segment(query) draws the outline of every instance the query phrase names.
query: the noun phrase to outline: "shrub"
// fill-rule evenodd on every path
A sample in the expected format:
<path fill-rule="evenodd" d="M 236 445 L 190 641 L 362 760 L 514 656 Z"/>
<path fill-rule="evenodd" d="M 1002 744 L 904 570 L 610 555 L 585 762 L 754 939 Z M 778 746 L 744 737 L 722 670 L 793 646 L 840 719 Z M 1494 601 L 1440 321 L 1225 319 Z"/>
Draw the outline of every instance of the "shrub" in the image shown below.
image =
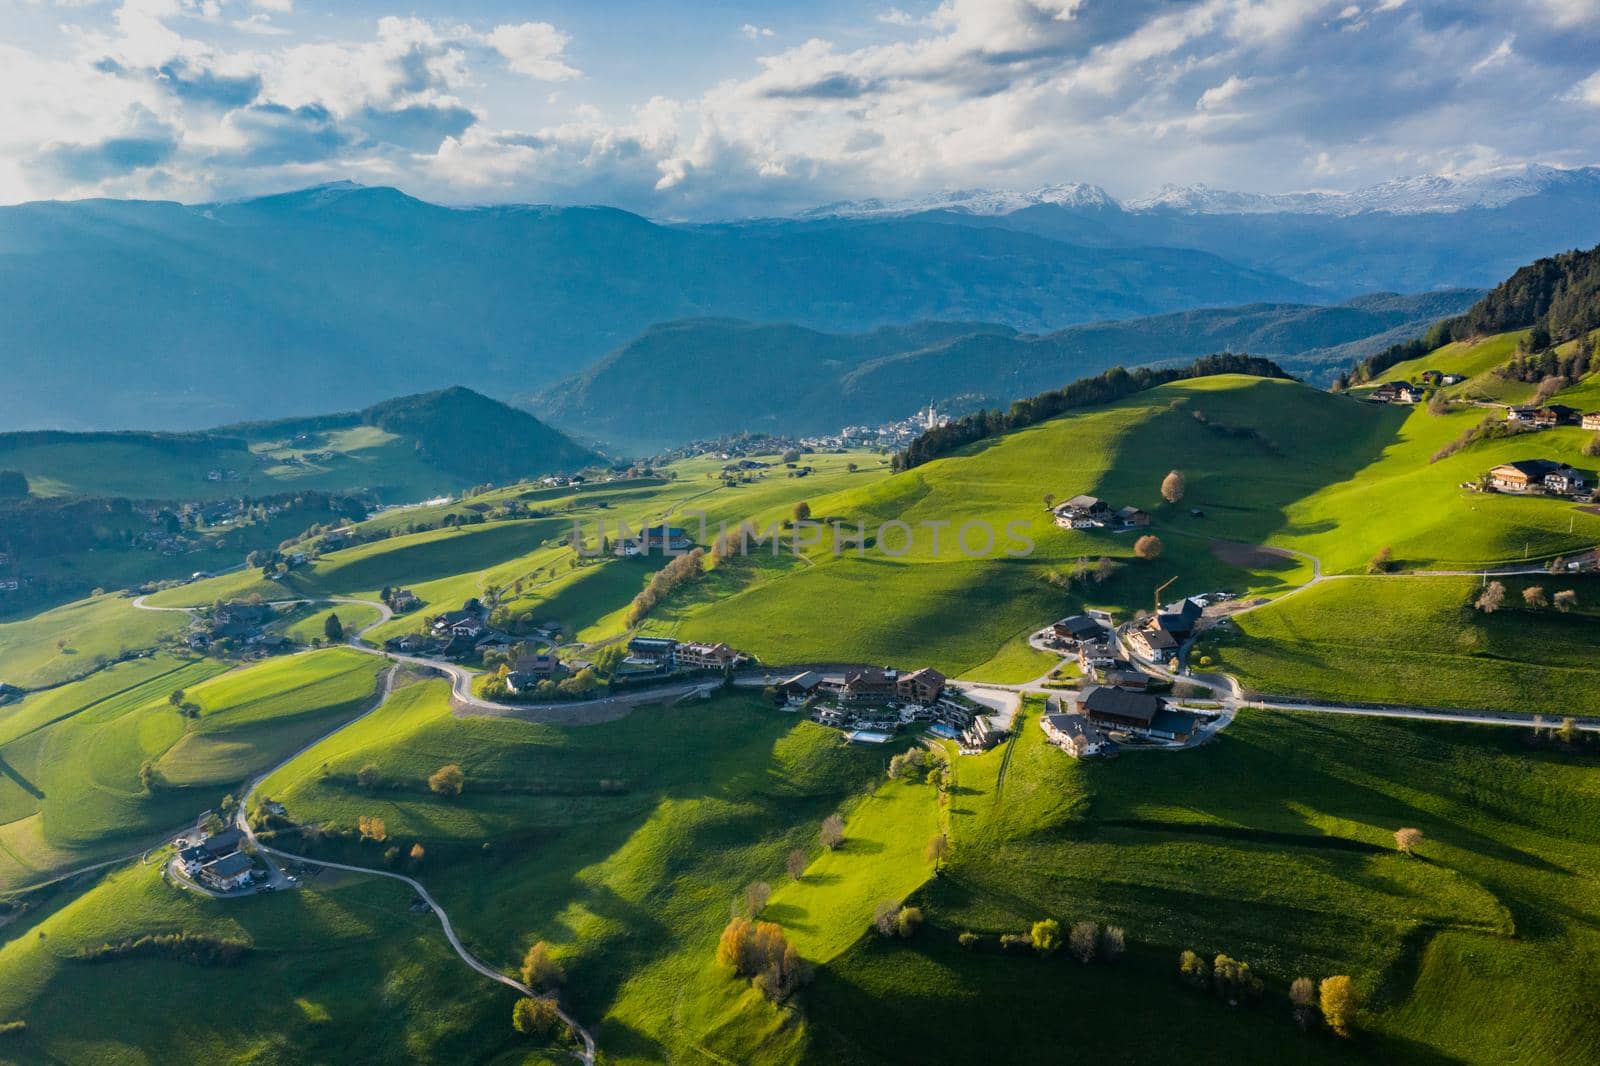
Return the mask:
<path fill-rule="evenodd" d="M 819 838 L 821 845 L 831 851 L 841 846 L 844 840 L 844 825 L 843 820 L 837 813 L 828 816 L 823 822 L 819 831 Z"/>
<path fill-rule="evenodd" d="M 463 792 L 465 778 L 464 773 L 458 764 L 447 764 L 434 772 L 428 779 L 429 789 L 439 795 L 449 797 L 459 796 Z"/>
<path fill-rule="evenodd" d="M 963 948 L 969 950 L 975 950 L 981 943 L 981 937 L 970 931 L 963 931 L 958 936 L 958 944 Z"/>
<path fill-rule="evenodd" d="M 1423 842 L 1424 834 L 1420 829 L 1407 827 L 1396 830 L 1394 836 L 1397 850 L 1406 855 L 1414 855 L 1416 848 Z"/>
<path fill-rule="evenodd" d="M 1577 595 L 1575 590 L 1568 589 L 1557 592 L 1552 600 L 1556 609 L 1564 612 L 1569 611 L 1577 604 Z"/>
<path fill-rule="evenodd" d="M 743 889 L 742 900 L 745 915 L 754 918 L 766 907 L 772 892 L 771 886 L 765 882 L 752 882 Z"/>
<path fill-rule="evenodd" d="M 560 1016 L 554 999 L 549 997 L 525 997 L 518 1000 L 513 1007 L 513 1026 L 517 1032 L 534 1037 L 547 1037 L 552 1033 L 560 1022 Z"/>
<path fill-rule="evenodd" d="M 70 957 L 79 961 L 100 962 L 139 957 L 165 958 L 203 966 L 228 966 L 238 963 L 252 946 L 244 940 L 214 936 L 209 934 L 184 933 L 149 935 L 81 950 Z"/>
<path fill-rule="evenodd" d="M 1204 958 L 1191 950 L 1186 950 L 1181 953 L 1179 964 L 1179 972 L 1181 979 L 1192 987 L 1203 989 L 1209 987 L 1211 982 L 1211 968 Z"/>
<path fill-rule="evenodd" d="M 1486 614 L 1492 614 L 1502 606 L 1506 595 L 1505 585 L 1498 581 L 1490 581 L 1474 603 L 1475 608 Z"/>
<path fill-rule="evenodd" d="M 1042 956 L 1053 955 L 1061 946 L 1061 933 L 1060 924 L 1054 919 L 1044 919 L 1033 924 L 1029 936 L 1029 941 L 1036 952 Z"/>
<path fill-rule="evenodd" d="M 1356 1016 L 1359 1006 L 1359 997 L 1349 976 L 1337 975 L 1323 979 L 1320 986 L 1320 1005 L 1323 1016 L 1332 1030 L 1341 1036 L 1348 1037 L 1356 1026 Z"/>
<path fill-rule="evenodd" d="M 1003 934 L 1000 938 L 1000 943 L 1003 950 L 1017 951 L 1033 949 L 1033 941 L 1029 934 Z"/>
<path fill-rule="evenodd" d="M 786 871 L 791 878 L 797 881 L 801 879 L 808 863 L 806 853 L 801 849 L 792 849 L 787 857 L 786 862 Z"/>
<path fill-rule="evenodd" d="M 1316 986 L 1312 979 L 1307 977 L 1301 977 L 1294 980 L 1290 987 L 1289 996 L 1293 1009 L 1292 1013 L 1296 1022 L 1303 1031 L 1309 1029 L 1315 1020 L 1316 1012 Z"/>
<path fill-rule="evenodd" d="M 1100 954 L 1103 960 L 1109 962 L 1116 962 L 1124 955 L 1126 948 L 1124 931 L 1120 927 L 1114 926 L 1107 926 L 1103 932 L 1100 943 Z"/>
<path fill-rule="evenodd" d="M 1099 940 L 1099 928 L 1096 922 L 1089 921 L 1081 921 L 1074 924 L 1069 935 L 1069 951 L 1084 964 L 1090 962 L 1096 954 Z"/>
<path fill-rule="evenodd" d="M 1522 594 L 1525 606 L 1531 609 L 1543 609 L 1549 605 L 1549 600 L 1544 588 L 1540 586 L 1529 586 L 1523 589 Z"/>
<path fill-rule="evenodd" d="M 1174 469 L 1168 473 L 1162 482 L 1160 489 L 1162 497 L 1169 503 L 1176 503 L 1182 500 L 1186 490 L 1186 477 L 1182 471 Z"/>
<path fill-rule="evenodd" d="M 1390 572 L 1393 568 L 1393 552 L 1391 547 L 1383 546 L 1369 562 L 1367 570 L 1369 574 L 1381 574 Z"/>
<path fill-rule="evenodd" d="M 1139 558 L 1145 560 L 1154 560 L 1160 556 L 1164 547 L 1160 539 L 1156 535 L 1148 534 L 1140 537 L 1136 542 L 1134 548 L 1135 555 Z"/>
<path fill-rule="evenodd" d="M 529 947 L 521 967 L 521 976 L 524 984 L 537 991 L 552 991 L 565 982 L 564 970 L 551 954 L 551 948 L 547 942 L 540 940 Z"/>

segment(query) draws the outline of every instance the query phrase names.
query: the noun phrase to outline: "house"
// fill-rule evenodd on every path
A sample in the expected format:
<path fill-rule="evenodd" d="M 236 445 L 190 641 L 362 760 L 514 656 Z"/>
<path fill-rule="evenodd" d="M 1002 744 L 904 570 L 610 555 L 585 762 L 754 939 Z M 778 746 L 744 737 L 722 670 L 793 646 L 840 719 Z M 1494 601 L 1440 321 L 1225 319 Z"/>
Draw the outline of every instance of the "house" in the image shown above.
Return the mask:
<path fill-rule="evenodd" d="M 1155 625 L 1168 633 L 1180 642 L 1190 635 L 1203 614 L 1203 605 L 1191 597 L 1163 606 L 1157 613 L 1154 619 Z"/>
<path fill-rule="evenodd" d="M 735 666 L 742 657 L 739 653 L 724 643 L 719 642 L 715 644 L 693 643 L 679 644 L 676 650 L 676 661 L 680 668 L 692 670 L 721 670 Z"/>
<path fill-rule="evenodd" d="M 1060 511 L 1056 514 L 1055 523 L 1059 528 L 1068 529 L 1088 529 L 1101 527 L 1103 523 L 1100 519 L 1085 513 Z"/>
<path fill-rule="evenodd" d="M 488 628 L 484 620 L 480 617 L 474 614 L 453 623 L 449 628 L 451 636 L 475 641 L 486 633 Z"/>
<path fill-rule="evenodd" d="M 939 672 L 931 668 L 922 668 L 899 677 L 895 685 L 897 697 L 904 702 L 931 705 L 937 702 L 943 691 L 946 678 Z"/>
<path fill-rule="evenodd" d="M 1184 712 L 1174 711 L 1164 708 L 1156 713 L 1149 726 L 1144 732 L 1151 737 L 1179 742 L 1187 742 L 1192 735 L 1198 720 L 1195 716 Z"/>
<path fill-rule="evenodd" d="M 563 668 L 560 662 L 553 654 L 534 654 L 520 657 L 506 676 L 507 688 L 513 694 L 521 694 L 537 685 L 539 681 L 550 679 Z"/>
<path fill-rule="evenodd" d="M 887 700 L 895 695 L 898 677 L 897 671 L 872 667 L 850 669 L 845 673 L 841 694 L 845 700 L 858 702 L 862 701 Z"/>
<path fill-rule="evenodd" d="M 178 854 L 177 858 L 180 868 L 191 877 L 196 876 L 202 867 L 214 859 L 202 844 L 188 847 L 181 850 Z"/>
<path fill-rule="evenodd" d="M 237 851 L 244 840 L 244 835 L 242 831 L 237 829 L 227 829 L 206 838 L 202 845 L 213 859 L 221 858 L 232 854 Z"/>
<path fill-rule="evenodd" d="M 665 669 L 674 669 L 677 665 L 677 657 L 678 641 L 669 638 L 635 637 L 628 642 L 629 656 L 636 660 L 658 664 Z"/>
<path fill-rule="evenodd" d="M 1080 644 L 1086 641 L 1100 641 L 1108 634 L 1105 627 L 1100 621 L 1087 615 L 1077 615 L 1065 618 L 1053 624 L 1052 631 L 1057 638 L 1071 644 Z"/>
<path fill-rule="evenodd" d="M 253 861 L 251 857 L 241 852 L 235 852 L 207 864 L 200 869 L 199 880 L 218 891 L 231 891 L 242 887 L 251 881 L 253 873 Z"/>
<path fill-rule="evenodd" d="M 389 605 L 395 613 L 404 613 L 421 608 L 422 602 L 411 590 L 402 588 L 391 591 Z"/>
<path fill-rule="evenodd" d="M 1496 490 L 1513 493 L 1527 492 L 1536 488 L 1543 488 L 1553 492 L 1566 493 L 1581 491 L 1586 481 L 1580 473 L 1562 463 L 1545 459 L 1533 459 L 1510 462 L 1492 468 L 1488 473 L 1489 484 Z"/>
<path fill-rule="evenodd" d="M 621 541 L 614 550 L 614 555 L 623 556 L 647 555 L 653 552 L 683 552 L 693 547 L 694 543 L 685 530 L 678 527 L 666 526 L 651 526 L 641 531 L 638 537 Z"/>
<path fill-rule="evenodd" d="M 1533 414 L 1532 421 L 1536 428 L 1551 428 L 1562 425 L 1572 424 L 1578 421 L 1579 413 L 1576 409 L 1558 404 L 1551 404 L 1537 409 Z"/>
<path fill-rule="evenodd" d="M 1530 405 L 1510 405 L 1507 409 L 1507 421 L 1531 424 L 1536 408 Z"/>
<path fill-rule="evenodd" d="M 1120 508 L 1116 513 L 1117 520 L 1123 528 L 1147 527 L 1151 520 L 1149 514 L 1141 509 L 1130 505 Z"/>
<path fill-rule="evenodd" d="M 1465 378 L 1463 375 L 1454 373 L 1446 373 L 1441 376 L 1440 380 L 1440 384 L 1444 386 L 1449 386 L 1461 383 Z"/>
<path fill-rule="evenodd" d="M 1040 719 L 1041 728 L 1051 743 L 1074 757 L 1080 758 L 1099 754 L 1104 751 L 1106 742 L 1102 734 L 1082 715 L 1056 712 L 1043 715 Z"/>
<path fill-rule="evenodd" d="M 1129 641 L 1136 653 L 1148 660 L 1162 662 L 1170 659 L 1179 646 L 1178 640 L 1169 632 L 1157 626 L 1147 626 L 1135 630 L 1130 634 Z"/>
<path fill-rule="evenodd" d="M 1109 640 L 1082 641 L 1078 648 L 1078 662 L 1080 669 L 1088 674 L 1095 669 L 1109 667 L 1119 661 L 1117 650 Z"/>
<path fill-rule="evenodd" d="M 1107 502 L 1099 498 L 1084 493 L 1073 497 L 1057 506 L 1056 511 L 1058 515 L 1066 513 L 1075 513 L 1102 520 L 1109 518 L 1111 514 L 1111 507 Z"/>
<path fill-rule="evenodd" d="M 1101 675 L 1105 684 L 1116 687 L 1140 691 L 1147 689 L 1150 682 L 1150 676 L 1129 666 L 1127 668 L 1113 667 L 1104 669 Z"/>
<path fill-rule="evenodd" d="M 1375 402 L 1384 403 L 1393 403 L 1397 397 L 1397 386 L 1393 383 L 1383 383 L 1369 393 L 1367 398 Z"/>
<path fill-rule="evenodd" d="M 1582 413 L 1580 421 L 1581 427 L 1586 430 L 1600 430 L 1600 411 Z"/>
<path fill-rule="evenodd" d="M 1406 404 L 1414 404 L 1420 402 L 1423 396 L 1423 389 L 1408 382 L 1403 382 L 1396 385 L 1395 402 Z"/>
<path fill-rule="evenodd" d="M 1547 491 L 1564 495 L 1568 495 L 1584 492 L 1586 485 L 1586 480 L 1581 473 L 1570 467 L 1564 466 L 1546 473 L 1543 478 L 1543 486 Z"/>
<path fill-rule="evenodd" d="M 811 671 L 805 671 L 780 682 L 776 687 L 787 703 L 791 705 L 803 704 L 817 694 L 822 680 L 821 675 Z"/>
<path fill-rule="evenodd" d="M 1164 701 L 1155 696 L 1107 686 L 1099 686 L 1090 691 L 1080 702 L 1080 710 L 1093 724 L 1110 728 L 1140 731 L 1147 730 L 1164 705 Z"/>

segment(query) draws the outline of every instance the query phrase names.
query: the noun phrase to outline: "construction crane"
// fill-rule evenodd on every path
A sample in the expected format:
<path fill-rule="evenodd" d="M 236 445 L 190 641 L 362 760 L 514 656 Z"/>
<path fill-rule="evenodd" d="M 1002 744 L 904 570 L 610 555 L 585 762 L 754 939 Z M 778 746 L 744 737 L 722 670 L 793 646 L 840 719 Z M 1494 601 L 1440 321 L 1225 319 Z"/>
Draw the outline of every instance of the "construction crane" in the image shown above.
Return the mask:
<path fill-rule="evenodd" d="M 1160 602 L 1161 594 L 1179 578 L 1175 576 L 1156 588 L 1153 597 L 1153 602 L 1154 612 L 1159 614 L 1160 610 Z"/>

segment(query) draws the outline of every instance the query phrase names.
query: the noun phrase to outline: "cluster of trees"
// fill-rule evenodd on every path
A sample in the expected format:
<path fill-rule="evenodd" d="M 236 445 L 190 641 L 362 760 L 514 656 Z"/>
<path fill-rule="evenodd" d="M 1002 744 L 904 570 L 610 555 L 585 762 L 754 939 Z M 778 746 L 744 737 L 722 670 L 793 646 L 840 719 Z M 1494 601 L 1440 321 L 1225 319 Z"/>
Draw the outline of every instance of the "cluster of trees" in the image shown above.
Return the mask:
<path fill-rule="evenodd" d="M 1393 346 L 1358 363 L 1335 380 L 1335 390 L 1370 381 L 1398 363 L 1421 357 L 1449 342 L 1525 328 L 1531 331 L 1524 350 L 1543 353 L 1553 346 L 1580 337 L 1600 326 L 1600 247 L 1586 251 L 1572 251 L 1539 260 L 1520 269 L 1462 315 L 1435 324 L 1423 336 Z M 1539 378 L 1560 372 L 1553 359 L 1547 362 L 1542 355 L 1536 362 Z M 1591 356 L 1585 352 L 1585 366 Z"/>
<path fill-rule="evenodd" d="M 1319 1014 L 1333 1032 L 1348 1037 L 1355 1027 L 1360 998 L 1349 976 L 1336 975 L 1323 979 L 1319 984 L 1308 977 L 1298 977 L 1290 984 L 1289 997 L 1293 1017 L 1303 1030 L 1308 1030 L 1314 1025 Z M 1245 1001 L 1259 1001 L 1264 994 L 1265 984 L 1247 963 L 1220 953 L 1210 962 L 1192 950 L 1185 950 L 1179 957 L 1179 977 L 1186 984 L 1200 991 L 1210 992 L 1232 1005 Z"/>
<path fill-rule="evenodd" d="M 1452 441 L 1442 447 L 1430 457 L 1430 463 L 1435 463 L 1454 454 L 1471 445 L 1481 441 L 1502 439 L 1530 431 L 1530 427 L 1520 422 L 1513 422 L 1505 418 L 1487 414 L 1479 423 L 1464 430 Z"/>
<path fill-rule="evenodd" d="M 557 1002 L 553 996 L 537 996 L 519 998 L 513 1006 L 512 1025 L 517 1032 L 527 1036 L 543 1039 L 552 1035 L 562 1023 Z"/>
<path fill-rule="evenodd" d="M 750 979 L 753 985 L 771 1002 L 781 1002 L 811 977 L 810 969 L 793 946 L 787 940 L 780 926 L 771 922 L 754 922 L 745 916 L 736 916 L 730 920 L 720 937 L 715 956 L 717 963 L 729 969 L 737 976 Z"/>
<path fill-rule="evenodd" d="M 1521 594 L 1525 608 L 1532 610 L 1541 610 L 1553 607 L 1560 612 L 1568 612 L 1576 606 L 1578 601 L 1576 591 L 1572 589 L 1557 591 L 1552 598 L 1542 586 L 1531 585 L 1524 588 Z M 1503 607 L 1508 595 L 1506 586 L 1496 579 L 1487 583 L 1473 603 L 1474 608 L 1486 614 L 1491 614 Z"/>
<path fill-rule="evenodd" d="M 893 901 L 882 901 L 877 905 L 872 925 L 873 930 L 880 936 L 906 938 L 913 936 L 923 923 L 923 914 L 920 908 L 901 904 Z"/>
<path fill-rule="evenodd" d="M 1228 373 L 1287 379 L 1291 377 L 1270 360 L 1233 353 L 1221 353 L 1200 358 L 1187 367 L 1127 370 L 1119 366 L 1096 376 L 1078 380 L 1063 388 L 1014 402 L 1007 411 L 988 410 L 972 413 L 921 434 L 892 459 L 891 468 L 896 471 L 910 469 L 971 443 L 1030 426 L 1073 409 L 1101 405 L 1178 380 Z"/>
<path fill-rule="evenodd" d="M 153 934 L 79 950 L 72 957 L 78 961 L 101 962 L 140 957 L 164 958 L 204 966 L 224 966 L 238 963 L 252 947 L 248 942 L 237 938 L 221 937 L 204 933 L 183 932 L 167 934 Z"/>
<path fill-rule="evenodd" d="M 1073 565 L 1072 570 L 1068 573 L 1052 569 L 1044 574 L 1044 580 L 1059 588 L 1068 589 L 1075 583 L 1081 589 L 1087 587 L 1091 581 L 1096 584 L 1102 584 L 1112 576 L 1120 566 L 1108 556 L 1101 556 L 1094 564 L 1085 556 L 1080 556 Z"/>
<path fill-rule="evenodd" d="M 1043 957 L 1051 957 L 1064 948 L 1084 965 L 1097 960 L 1109 963 L 1119 961 L 1126 952 L 1125 933 L 1119 926 L 1101 924 L 1087 920 L 1077 922 L 1064 932 L 1060 922 L 1050 917 L 1034 922 L 1027 933 L 1002 934 L 998 941 L 1003 950 L 1028 951 Z M 957 939 L 963 947 L 972 949 L 981 945 L 982 937 L 970 932 L 964 932 Z"/>
<path fill-rule="evenodd" d="M 1560 387 L 1580 380 L 1595 368 L 1593 347 L 1587 337 L 1580 339 L 1573 351 L 1563 356 L 1548 346 L 1548 334 L 1539 326 L 1523 339 L 1522 346 L 1514 356 L 1495 370 L 1495 375 L 1504 379 L 1530 383 L 1552 381 L 1561 382 Z M 1547 347 L 1533 348 L 1542 341 Z"/>
<path fill-rule="evenodd" d="M 943 785 L 947 779 L 949 771 L 948 760 L 942 751 L 921 747 L 908 749 L 890 759 L 888 774 L 891 780 L 908 779 Z"/>
<path fill-rule="evenodd" d="M 680 587 L 697 581 L 704 575 L 706 551 L 702 548 L 697 547 L 686 554 L 675 557 L 664 567 L 653 575 L 648 585 L 632 601 L 627 612 L 626 623 L 630 627 L 636 625 L 673 592 Z"/>

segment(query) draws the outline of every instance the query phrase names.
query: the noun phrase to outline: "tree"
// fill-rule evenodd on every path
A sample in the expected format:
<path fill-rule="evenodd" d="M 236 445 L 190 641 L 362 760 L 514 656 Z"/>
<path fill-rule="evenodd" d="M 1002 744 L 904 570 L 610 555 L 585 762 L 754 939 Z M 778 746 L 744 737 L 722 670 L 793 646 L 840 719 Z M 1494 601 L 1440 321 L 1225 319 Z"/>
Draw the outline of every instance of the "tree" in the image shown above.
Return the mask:
<path fill-rule="evenodd" d="M 811 509 L 808 501 L 799 501 L 794 505 L 793 512 L 793 516 L 796 523 L 805 521 L 811 518 Z"/>
<path fill-rule="evenodd" d="M 380 779 L 380 773 L 378 767 L 374 764 L 366 764 L 357 771 L 356 778 L 357 784 L 363 788 L 370 789 L 376 786 Z"/>
<path fill-rule="evenodd" d="M 381 817 L 362 815 L 358 817 L 358 830 L 362 839 L 380 843 L 384 841 L 387 837 L 385 822 Z"/>
<path fill-rule="evenodd" d="M 1600 456 L 1600 433 L 1596 433 L 1583 445 L 1583 454 L 1588 457 L 1595 457 Z"/>
<path fill-rule="evenodd" d="M 1264 987 L 1263 981 L 1254 975 L 1249 964 L 1232 958 L 1224 954 L 1218 954 L 1212 964 L 1212 976 L 1213 986 L 1218 996 L 1225 998 L 1232 1004 L 1236 1004 L 1241 994 L 1259 997 Z"/>
<path fill-rule="evenodd" d="M 1414 854 L 1416 849 L 1422 842 L 1424 838 L 1423 832 L 1419 829 L 1411 827 L 1405 827 L 1395 831 L 1394 838 L 1397 848 L 1400 852 L 1409 856 Z"/>
<path fill-rule="evenodd" d="M 518 1000 L 513 1006 L 513 1026 L 518 1033 L 534 1037 L 548 1037 L 561 1020 L 554 999 L 547 997 L 525 997 Z"/>
<path fill-rule="evenodd" d="M 1525 605 L 1531 609 L 1543 609 L 1549 605 L 1549 600 L 1544 588 L 1540 586 L 1528 586 L 1523 589 L 1522 594 Z"/>
<path fill-rule="evenodd" d="M 1152 533 L 1148 533 L 1133 542 L 1133 553 L 1142 559 L 1155 559 L 1161 557 L 1161 538 Z"/>
<path fill-rule="evenodd" d="M 936 875 L 942 863 L 948 858 L 950 847 L 947 835 L 942 832 L 930 838 L 925 848 L 924 855 L 925 861 L 933 865 Z"/>
<path fill-rule="evenodd" d="M 1390 572 L 1393 568 L 1393 548 L 1387 545 L 1379 549 L 1369 562 L 1367 569 L 1368 574 L 1381 574 Z"/>
<path fill-rule="evenodd" d="M 810 971 L 793 946 L 788 943 L 780 926 L 770 922 L 751 923 L 747 918 L 736 916 L 726 926 L 720 938 L 716 953 L 718 963 L 731 969 L 736 975 L 750 978 L 755 987 L 772 1002 L 780 1002 L 809 977 Z"/>
<path fill-rule="evenodd" d="M 1487 614 L 1491 614 L 1500 608 L 1503 604 L 1506 594 L 1505 586 L 1500 581 L 1491 581 L 1483 590 L 1474 605 L 1477 609 Z"/>
<path fill-rule="evenodd" d="M 1205 959 L 1190 949 L 1181 952 L 1179 967 L 1180 978 L 1193 987 L 1201 989 L 1209 987 L 1211 980 L 1211 969 Z"/>
<path fill-rule="evenodd" d="M 1359 1008 L 1359 997 L 1349 976 L 1337 975 L 1323 979 L 1320 985 L 1320 1005 L 1321 1011 L 1330 1028 L 1338 1035 L 1348 1037 L 1355 1027 L 1357 1012 Z"/>
<path fill-rule="evenodd" d="M 1302 1031 L 1308 1030 L 1315 1020 L 1316 1006 L 1316 986 L 1312 979 L 1307 977 L 1299 977 L 1292 982 L 1289 992 L 1289 996 L 1293 1009 L 1293 1016 Z"/>
<path fill-rule="evenodd" d="M 17 499 L 28 497 L 30 490 L 30 485 L 24 473 L 16 470 L 0 470 L 0 498 Z"/>
<path fill-rule="evenodd" d="M 419 867 L 422 863 L 425 857 L 425 849 L 421 843 L 414 843 L 409 852 L 409 859 L 413 868 Z"/>
<path fill-rule="evenodd" d="M 900 908 L 896 916 L 895 931 L 900 938 L 910 938 L 919 928 L 923 921 L 923 913 L 920 908 L 913 906 L 905 906 Z"/>
<path fill-rule="evenodd" d="M 887 937 L 895 935 L 896 929 L 896 918 L 899 908 L 899 904 L 893 901 L 885 901 L 879 903 L 875 909 L 873 921 L 873 928 L 881 936 Z"/>
<path fill-rule="evenodd" d="M 1574 589 L 1558 591 L 1552 599 L 1557 610 L 1564 612 L 1570 611 L 1577 603 L 1577 595 Z"/>
<path fill-rule="evenodd" d="M 522 982 L 529 987 L 539 991 L 553 991 L 565 982 L 565 971 L 552 955 L 550 946 L 547 942 L 540 940 L 531 945 L 525 955 L 521 969 Z"/>
<path fill-rule="evenodd" d="M 1101 556 L 1096 563 L 1094 578 L 1097 584 L 1102 584 L 1111 577 L 1116 568 L 1116 564 L 1107 556 Z"/>
<path fill-rule="evenodd" d="M 1124 954 L 1126 949 L 1125 934 L 1121 927 L 1115 926 L 1108 926 L 1104 929 L 1100 942 L 1100 954 L 1103 960 L 1109 962 L 1118 961 Z"/>
<path fill-rule="evenodd" d="M 1053 494 L 1047 493 L 1043 495 L 1044 510 L 1053 510 L 1056 498 Z"/>
<path fill-rule="evenodd" d="M 1556 736 L 1564 745 L 1571 746 L 1575 745 L 1579 738 L 1580 732 L 1576 719 L 1571 717 L 1565 717 L 1556 731 Z"/>
<path fill-rule="evenodd" d="M 836 850 L 841 846 L 844 840 L 844 824 L 842 819 L 837 813 L 829 816 L 822 823 L 819 833 L 819 838 L 821 845 L 831 851 Z"/>
<path fill-rule="evenodd" d="M 748 918 L 741 916 L 734 916 L 729 922 L 721 934 L 715 956 L 717 963 L 738 973 L 745 968 L 745 951 L 753 930 L 752 924 Z"/>
<path fill-rule="evenodd" d="M 766 906 L 773 891 L 768 883 L 757 881 L 746 886 L 743 891 L 743 899 L 744 913 L 753 918 L 758 916 Z"/>
<path fill-rule="evenodd" d="M 336 613 L 330 613 L 324 622 L 324 635 L 329 642 L 340 643 L 344 641 L 344 631 L 342 623 Z"/>
<path fill-rule="evenodd" d="M 168 701 L 174 708 L 181 708 L 185 701 L 185 692 L 182 688 L 174 690 L 168 697 Z"/>
<path fill-rule="evenodd" d="M 1029 935 L 1029 940 L 1034 950 L 1040 955 L 1046 957 L 1055 953 L 1061 946 L 1062 939 L 1060 924 L 1054 919 L 1045 919 L 1033 923 Z"/>
<path fill-rule="evenodd" d="M 798 881 L 802 878 L 807 865 L 808 865 L 806 853 L 801 849 L 795 848 L 789 853 L 786 860 L 786 870 L 791 879 Z"/>
<path fill-rule="evenodd" d="M 429 789 L 440 796 L 457 797 L 462 793 L 464 786 L 464 773 L 458 764 L 447 764 L 434 772 L 428 779 Z"/>
<path fill-rule="evenodd" d="M 1167 474 L 1161 484 L 1160 491 L 1162 496 L 1168 503 L 1175 504 L 1183 499 L 1186 489 L 1186 477 L 1181 470 L 1174 469 Z"/>
<path fill-rule="evenodd" d="M 1093 959 L 1097 950 L 1099 939 L 1099 927 L 1094 921 L 1080 921 L 1073 925 L 1069 934 L 1069 950 L 1080 962 L 1087 963 Z"/>

